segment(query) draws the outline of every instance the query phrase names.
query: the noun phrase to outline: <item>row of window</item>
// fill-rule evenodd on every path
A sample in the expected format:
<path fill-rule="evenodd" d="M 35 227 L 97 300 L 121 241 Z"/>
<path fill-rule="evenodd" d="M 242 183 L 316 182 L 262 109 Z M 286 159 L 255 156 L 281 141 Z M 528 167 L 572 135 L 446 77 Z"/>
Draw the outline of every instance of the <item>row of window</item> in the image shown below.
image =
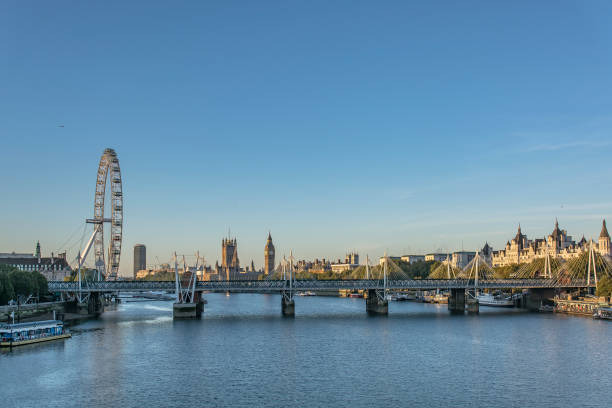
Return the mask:
<path fill-rule="evenodd" d="M 43 265 L 31 264 L 26 265 L 20 264 L 13 264 L 9 266 L 11 266 L 17 268 L 22 271 L 34 271 L 51 270 L 58 271 L 64 269 L 58 264 L 53 264 L 51 265 L 47 264 Z"/>

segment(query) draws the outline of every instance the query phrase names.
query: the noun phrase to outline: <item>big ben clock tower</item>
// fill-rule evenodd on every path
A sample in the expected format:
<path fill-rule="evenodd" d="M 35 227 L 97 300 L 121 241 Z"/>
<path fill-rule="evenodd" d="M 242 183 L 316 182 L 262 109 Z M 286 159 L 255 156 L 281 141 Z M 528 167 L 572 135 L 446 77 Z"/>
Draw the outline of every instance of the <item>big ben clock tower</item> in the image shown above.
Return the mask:
<path fill-rule="evenodd" d="M 271 234 L 269 233 L 265 247 L 264 251 L 264 255 L 265 261 L 264 271 L 266 275 L 270 275 L 274 271 L 275 265 L 275 250 L 274 246 L 272 242 Z"/>

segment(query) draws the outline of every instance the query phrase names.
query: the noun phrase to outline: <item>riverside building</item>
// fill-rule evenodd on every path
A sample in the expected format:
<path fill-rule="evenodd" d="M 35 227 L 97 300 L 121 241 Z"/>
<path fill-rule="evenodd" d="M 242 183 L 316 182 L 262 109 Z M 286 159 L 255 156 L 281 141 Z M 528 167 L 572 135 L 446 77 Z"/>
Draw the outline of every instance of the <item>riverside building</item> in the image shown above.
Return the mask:
<path fill-rule="evenodd" d="M 27 253 L 0 253 L 0 264 L 12 266 L 22 271 L 39 272 L 49 281 L 63 280 L 71 275 L 72 270 L 69 265 L 66 258 L 66 253 L 61 253 L 56 256 L 52 253 L 50 257 L 42 257 L 40 243 L 37 242 L 35 254 Z"/>
<path fill-rule="evenodd" d="M 545 257 L 548 255 L 555 258 L 566 259 L 576 258 L 589 249 L 592 245 L 594 250 L 605 256 L 611 256 L 610 236 L 607 230 L 606 221 L 603 219 L 600 235 L 597 241 L 588 242 L 583 236 L 579 242 L 575 242 L 567 233 L 567 231 L 559 228 L 558 222 L 556 219 L 554 230 L 545 238 L 537 238 L 533 240 L 528 239 L 527 235 L 523 234 L 519 225 L 517 233 L 513 239 L 508 241 L 504 249 L 492 252 L 492 262 L 493 266 L 503 266 L 521 263 L 529 263 L 536 259 Z"/>

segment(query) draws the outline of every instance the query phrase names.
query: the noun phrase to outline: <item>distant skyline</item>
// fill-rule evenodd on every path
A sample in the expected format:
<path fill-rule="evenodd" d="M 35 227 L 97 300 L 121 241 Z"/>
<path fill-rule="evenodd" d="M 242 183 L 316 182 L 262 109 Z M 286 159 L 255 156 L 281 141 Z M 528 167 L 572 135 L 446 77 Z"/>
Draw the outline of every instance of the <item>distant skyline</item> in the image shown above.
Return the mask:
<path fill-rule="evenodd" d="M 553 230 L 555 217 L 574 239 L 598 237 L 602 219 L 612 220 L 612 44 L 612 3 L 604 1 L 519 2 L 445 1 L 427 3 L 338 1 L 284 2 L 121 2 L 87 3 L 68 1 L 29 3 L 10 1 L 0 3 L 0 138 L 2 142 L 0 220 L 0 252 L 33 252 L 39 239 L 44 255 L 66 249 L 76 257 L 87 218 L 92 216 L 96 166 L 105 147 L 116 149 L 122 169 L 125 213 L 121 275 L 131 276 L 133 244 L 146 244 L 148 264 L 170 261 L 172 252 L 192 254 L 199 250 L 212 265 L 221 255 L 221 239 L 229 233 L 237 238 L 240 263 L 262 267 L 266 235 L 271 231 L 278 259 L 293 249 L 296 259 L 341 258 L 351 249 L 375 259 L 384 253 L 399 254 L 480 249 L 487 240 L 497 251 L 515 234 L 518 223 L 529 237 L 544 237 Z"/>

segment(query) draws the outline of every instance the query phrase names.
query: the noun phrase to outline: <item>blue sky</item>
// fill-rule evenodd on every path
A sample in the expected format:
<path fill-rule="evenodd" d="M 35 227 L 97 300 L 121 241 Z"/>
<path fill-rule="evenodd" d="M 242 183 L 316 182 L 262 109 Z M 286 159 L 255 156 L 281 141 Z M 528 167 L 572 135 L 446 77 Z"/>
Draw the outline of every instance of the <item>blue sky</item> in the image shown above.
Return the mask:
<path fill-rule="evenodd" d="M 220 257 L 220 241 L 229 228 L 238 239 L 240 260 L 262 266 L 264 241 L 270 229 L 280 254 L 293 250 L 298 258 L 338 258 L 353 249 L 376 258 L 386 250 L 394 254 L 475 249 L 488 240 L 497 250 L 514 234 L 519 221 L 530 238 L 552 232 L 555 217 L 574 236 L 597 237 L 603 217 L 612 218 L 611 166 L 612 140 L 612 4 L 606 1 L 516 2 L 468 1 L 430 2 L 290 1 L 154 2 L 5 1 L 0 4 L 0 178 L 2 182 L 0 252 L 31 251 L 39 239 L 45 252 L 64 248 L 75 254 L 83 236 L 84 218 L 92 216 L 96 166 L 104 147 L 117 150 L 124 179 L 125 209 L 123 273 L 130 274 L 134 243 L 147 244 L 149 263 L 169 260 L 173 251 L 189 254 L 199 250 L 211 264 Z"/>

